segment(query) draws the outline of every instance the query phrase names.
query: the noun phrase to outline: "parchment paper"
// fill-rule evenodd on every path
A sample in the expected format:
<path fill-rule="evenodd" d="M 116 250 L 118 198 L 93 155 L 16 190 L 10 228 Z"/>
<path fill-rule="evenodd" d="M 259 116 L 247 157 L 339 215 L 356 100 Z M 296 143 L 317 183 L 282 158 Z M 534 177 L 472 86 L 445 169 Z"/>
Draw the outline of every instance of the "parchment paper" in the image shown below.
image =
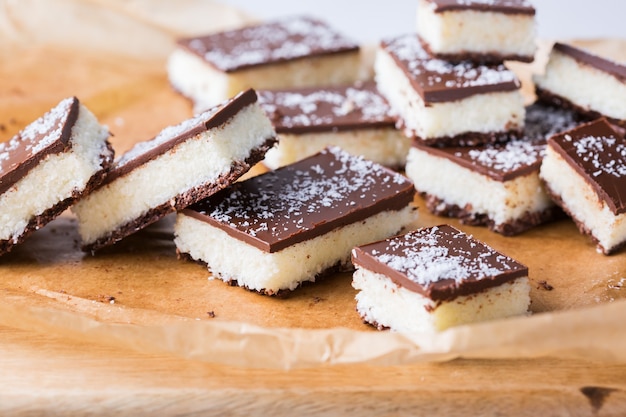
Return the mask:
<path fill-rule="evenodd" d="M 210 279 L 205 267 L 175 258 L 171 217 L 93 256 L 81 252 L 74 218 L 67 212 L 0 260 L 0 325 L 58 333 L 72 339 L 119 345 L 148 352 L 166 352 L 192 359 L 249 367 L 287 368 L 356 363 L 395 365 L 419 361 L 441 361 L 456 358 L 526 358 L 553 356 L 619 362 L 626 362 L 626 333 L 622 330 L 626 309 L 626 252 L 607 257 L 597 253 L 589 239 L 579 234 L 571 221 L 565 220 L 540 227 L 514 238 L 506 238 L 482 228 L 462 226 L 457 221 L 431 216 L 416 198 L 421 214 L 414 228 L 449 222 L 529 266 L 533 315 L 455 328 L 435 335 L 408 335 L 376 331 L 363 324 L 355 311 L 354 292 L 350 285 L 350 274 L 340 274 L 301 288 L 285 299 L 265 297 Z M 63 98 L 75 94 L 114 132 L 112 142 L 117 152 L 121 153 L 137 141 L 148 139 L 164 127 L 191 116 L 191 104 L 171 90 L 166 79 L 165 60 L 177 35 L 202 33 L 243 24 L 251 19 L 243 13 L 213 2 L 188 0 L 183 2 L 102 0 L 19 1 L 0 0 L 0 140 L 5 140 Z M 626 41 L 615 40 L 586 41 L 583 45 L 616 59 L 626 59 Z M 530 72 L 541 70 L 549 42 L 543 42 L 542 52 L 534 65 L 513 65 L 524 82 L 524 90 L 531 101 Z M 364 59 L 364 73 L 368 73 L 372 47 Z"/>

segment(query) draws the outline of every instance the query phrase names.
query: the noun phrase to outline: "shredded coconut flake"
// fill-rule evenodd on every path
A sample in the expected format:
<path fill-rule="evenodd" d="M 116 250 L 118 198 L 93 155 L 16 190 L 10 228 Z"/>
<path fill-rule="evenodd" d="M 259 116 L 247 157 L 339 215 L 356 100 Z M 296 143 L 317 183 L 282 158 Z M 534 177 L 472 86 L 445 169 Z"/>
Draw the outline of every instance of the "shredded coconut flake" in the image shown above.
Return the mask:
<path fill-rule="evenodd" d="M 388 240 L 385 248 L 371 253 L 377 260 L 393 269 L 405 274 L 413 281 L 418 284 L 424 286 L 443 280 L 451 279 L 458 283 L 470 278 L 478 280 L 491 278 L 519 266 L 514 260 L 499 253 L 487 246 L 474 240 L 470 236 L 451 228 L 452 233 L 444 232 L 438 227 L 411 232 L 401 237 Z"/>
<path fill-rule="evenodd" d="M 618 178 L 626 177 L 626 146 L 621 140 L 618 144 L 615 137 L 597 136 L 585 136 L 573 142 L 574 149 L 578 157 L 585 162 L 590 163 L 593 168 L 592 176 L 598 177 L 603 174 Z"/>
<path fill-rule="evenodd" d="M 304 57 L 317 53 L 332 52 L 355 48 L 356 44 L 341 35 L 322 22 L 305 17 L 296 17 L 279 22 L 264 24 L 227 32 L 223 32 L 202 38 L 198 38 L 188 41 L 187 46 L 193 51 L 222 71 L 230 71 L 240 68 L 267 63 Z"/>
<path fill-rule="evenodd" d="M 321 126 L 332 126 L 344 119 L 350 118 L 356 122 L 366 124 L 391 120 L 391 109 L 385 99 L 373 88 L 355 86 L 343 89 L 339 88 L 298 91 L 259 91 L 259 102 L 266 112 L 274 121 L 278 125 L 284 128 L 291 128 Z"/>
<path fill-rule="evenodd" d="M 417 36 L 412 34 L 396 38 L 386 43 L 385 49 L 403 63 L 408 70 L 409 76 L 425 88 L 437 87 L 448 89 L 464 89 L 473 87 L 490 86 L 514 82 L 517 89 L 521 85 L 515 74 L 503 65 L 491 66 L 479 65 L 466 61 L 456 64 L 443 60 L 431 58 L 421 45 Z"/>
<path fill-rule="evenodd" d="M 5 171 L 8 167 L 4 167 L 4 163 L 10 161 L 16 152 L 35 155 L 45 150 L 61 138 L 63 128 L 66 122 L 74 98 L 66 98 L 48 112 L 27 126 L 10 140 L 8 142 L 0 143 L 0 172 Z"/>
<path fill-rule="evenodd" d="M 321 155 L 331 154 L 335 159 L 323 166 L 314 162 L 310 167 L 297 169 L 290 166 L 247 180 L 255 187 L 245 187 L 245 182 L 234 188 L 205 214 L 233 228 L 245 229 L 246 233 L 255 236 L 264 231 L 268 231 L 265 220 L 276 217 L 280 222 L 276 227 L 282 227 L 283 231 L 312 229 L 316 227 L 315 220 L 311 215 L 315 213 L 332 213 L 333 217 L 353 211 L 355 206 L 354 197 L 356 193 L 362 194 L 365 199 L 357 204 L 366 206 L 378 200 L 384 194 L 395 193 L 396 186 L 392 184 L 405 184 L 409 182 L 407 178 L 361 157 L 353 156 L 336 147 L 329 147 Z M 393 181 L 383 181 L 393 176 Z"/>
<path fill-rule="evenodd" d="M 203 124 L 222 108 L 224 103 L 185 121 L 173 126 L 169 126 L 165 128 L 154 138 L 148 141 L 140 142 L 135 145 L 128 151 L 119 158 L 116 162 L 116 167 L 120 167 L 125 165 L 136 158 L 153 150 L 163 144 L 168 142 L 181 135 Z"/>

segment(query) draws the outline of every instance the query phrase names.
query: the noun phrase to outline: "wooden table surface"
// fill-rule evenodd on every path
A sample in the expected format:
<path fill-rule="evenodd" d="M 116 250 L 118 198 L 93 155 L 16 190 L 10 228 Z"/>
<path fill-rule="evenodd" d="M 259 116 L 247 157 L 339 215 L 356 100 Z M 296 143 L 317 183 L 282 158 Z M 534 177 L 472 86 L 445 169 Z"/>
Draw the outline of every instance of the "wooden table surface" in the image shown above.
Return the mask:
<path fill-rule="evenodd" d="M 549 359 L 527 360 L 459 360 L 443 363 L 388 367 L 363 366 L 359 365 L 322 367 L 285 371 L 228 367 L 163 355 L 143 354 L 130 350 L 97 344 L 68 341 L 53 334 L 45 334 L 5 326 L 0 328 L 0 415 L 54 415 L 75 416 L 98 415 L 275 415 L 350 415 L 369 416 L 394 415 L 453 416 L 486 415 L 522 416 L 626 416 L 626 365 L 603 365 L 599 363 Z"/>

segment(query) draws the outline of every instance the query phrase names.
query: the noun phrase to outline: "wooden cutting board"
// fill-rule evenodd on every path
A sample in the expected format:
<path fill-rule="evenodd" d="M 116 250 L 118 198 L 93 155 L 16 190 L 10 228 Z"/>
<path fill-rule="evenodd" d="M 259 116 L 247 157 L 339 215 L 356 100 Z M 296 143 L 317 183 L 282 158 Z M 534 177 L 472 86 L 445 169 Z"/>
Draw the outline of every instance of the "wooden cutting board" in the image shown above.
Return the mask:
<path fill-rule="evenodd" d="M 49 331 L 0 317 L 0 414 L 50 414 L 73 415 L 104 414 L 277 414 L 379 415 L 383 414 L 468 415 L 499 413 L 503 415 L 626 415 L 626 366 L 591 361 L 548 358 L 511 360 L 459 360 L 443 363 L 376 366 L 361 364 L 316 367 L 287 371 L 226 366 L 167 354 L 157 354 L 101 341 L 96 342 Z M 67 213 L 0 260 L 0 293 L 6 302 L 16 308 L 45 307 L 108 323 L 129 323 L 140 326 L 192 320 L 221 322 L 240 321 L 269 328 L 320 329 L 338 327 L 373 332 L 354 312 L 354 293 L 347 273 L 302 288 L 286 299 L 264 297 L 208 279 L 210 273 L 201 265 L 177 260 L 171 238 L 170 218 L 93 257 L 80 251 L 73 217 Z M 115 56 L 81 54 L 55 49 L 31 49 L 1 56 L 0 141 L 8 138 L 66 96 L 76 95 L 113 131 L 112 144 L 120 154 L 137 141 L 149 139 L 163 127 L 191 116 L 191 105 L 168 87 L 163 62 L 135 61 Z M 591 241 L 580 235 L 568 220 L 541 227 L 515 238 L 505 238 L 483 229 L 461 226 L 456 222 L 429 215 L 416 198 L 421 213 L 416 227 L 450 222 L 529 266 L 534 313 L 581 308 L 625 298 L 622 286 L 626 272 L 626 252 L 607 258 L 596 253 Z M 623 51 L 623 43 L 603 42 L 599 46 Z"/>

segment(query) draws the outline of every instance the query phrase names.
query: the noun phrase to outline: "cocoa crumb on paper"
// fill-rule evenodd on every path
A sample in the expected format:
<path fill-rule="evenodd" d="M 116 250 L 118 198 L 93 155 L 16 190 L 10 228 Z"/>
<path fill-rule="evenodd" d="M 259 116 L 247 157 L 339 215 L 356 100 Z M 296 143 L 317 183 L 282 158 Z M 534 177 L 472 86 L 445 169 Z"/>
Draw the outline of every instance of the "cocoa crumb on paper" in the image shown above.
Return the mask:
<path fill-rule="evenodd" d="M 555 288 L 554 287 L 544 280 L 542 280 L 538 282 L 539 286 L 538 289 L 543 289 L 547 291 L 551 291 Z"/>

